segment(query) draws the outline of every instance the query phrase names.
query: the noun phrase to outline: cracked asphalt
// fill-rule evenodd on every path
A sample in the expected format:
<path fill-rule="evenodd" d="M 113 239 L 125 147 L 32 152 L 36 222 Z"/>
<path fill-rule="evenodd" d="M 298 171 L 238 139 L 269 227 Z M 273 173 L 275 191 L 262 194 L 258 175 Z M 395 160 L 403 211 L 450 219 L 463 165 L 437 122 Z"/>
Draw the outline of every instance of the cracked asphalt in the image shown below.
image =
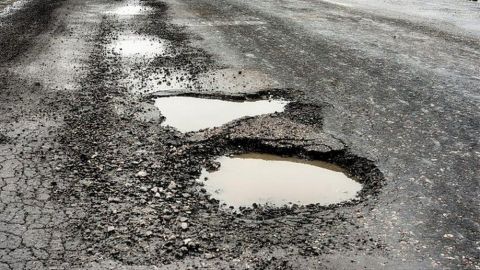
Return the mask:
<path fill-rule="evenodd" d="M 477 34 L 429 21 L 321 1 L 285 0 L 240 1 L 236 0 L 33 0 L 29 1 L 0 1 L 0 108 L 0 269 L 480 269 L 479 121 L 480 45 Z M 313 205 L 275 208 L 257 205 L 234 212 L 209 195 L 197 180 L 202 168 L 213 168 L 216 157 L 247 152 L 259 152 L 329 161 L 342 167 L 364 187 L 355 200 L 329 206 Z M 278 98 L 290 101 L 284 112 L 238 119 L 223 126 L 185 134 L 161 124 L 163 116 L 153 103 L 156 98 L 175 95 L 232 100 L 255 100 Z M 140 54 L 129 55 L 113 46 L 118 41 L 140 38 L 163 45 L 165 52 L 152 55 Z M 461 7 L 478 13 L 478 2 L 469 1 Z"/>

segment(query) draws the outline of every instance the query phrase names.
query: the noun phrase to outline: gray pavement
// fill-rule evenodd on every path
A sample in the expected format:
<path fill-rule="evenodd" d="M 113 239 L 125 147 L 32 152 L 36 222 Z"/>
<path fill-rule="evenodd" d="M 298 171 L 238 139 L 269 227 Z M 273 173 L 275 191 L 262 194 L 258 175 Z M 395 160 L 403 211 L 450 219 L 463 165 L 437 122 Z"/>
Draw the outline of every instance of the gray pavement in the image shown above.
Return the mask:
<path fill-rule="evenodd" d="M 239 0 L 92 1 L 31 1 L 26 1 L 0 16 L 0 269 L 446 269 L 480 269 L 480 108 L 480 43 L 475 24 L 478 20 L 479 5 L 477 1 L 459 4 L 458 17 L 450 18 L 362 6 L 357 1 Z M 377 169 L 385 178 L 380 189 L 365 193 L 359 203 L 330 207 L 247 211 L 241 215 L 232 214 L 195 190 L 194 178 L 205 163 L 219 155 L 233 153 L 240 148 L 318 157 L 335 161 L 354 159 L 361 178 L 377 177 Z M 262 90 L 277 91 L 294 103 L 285 113 L 240 120 L 217 129 L 186 135 L 160 126 L 160 112 L 144 119 L 145 108 L 151 108 L 149 97 L 135 94 L 151 91 L 149 81 L 165 68 L 185 70 L 197 84 L 183 85 L 177 94 L 202 94 L 225 98 L 255 96 Z M 108 44 L 131 33 L 159 38 L 173 44 L 175 56 L 158 56 L 147 61 L 112 53 Z M 222 72 L 230 74 L 245 73 L 247 89 L 238 86 L 238 80 L 216 82 L 208 81 Z M 157 197 L 142 190 L 162 186 L 166 189 L 173 180 L 181 186 Z M 189 230 L 179 229 L 177 221 L 188 215 Z M 160 78 L 173 83 L 175 75 L 169 73 Z M 145 179 L 134 176 L 141 170 L 149 171 Z M 142 10 L 124 8 L 143 6 Z M 184 239 L 194 239 L 189 246 Z"/>

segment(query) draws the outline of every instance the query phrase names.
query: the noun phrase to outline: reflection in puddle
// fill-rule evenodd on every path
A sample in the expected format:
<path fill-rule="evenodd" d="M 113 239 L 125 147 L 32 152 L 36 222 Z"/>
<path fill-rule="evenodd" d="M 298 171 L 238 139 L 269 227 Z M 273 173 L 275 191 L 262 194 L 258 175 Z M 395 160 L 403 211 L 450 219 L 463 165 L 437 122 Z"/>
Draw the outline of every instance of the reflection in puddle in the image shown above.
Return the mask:
<path fill-rule="evenodd" d="M 166 97 L 156 99 L 155 104 L 162 114 L 166 119 L 162 125 L 171 126 L 182 132 L 198 131 L 198 130 L 220 126 L 233 120 L 248 116 L 254 116 L 283 111 L 288 102 L 280 100 L 271 100 L 273 101 L 264 100 L 248 102 L 237 102 L 209 99 L 189 97 Z"/>
<path fill-rule="evenodd" d="M 140 35 L 132 34 L 130 35 L 122 35 L 115 41 L 111 45 L 111 50 L 125 57 L 131 57 L 135 56 L 144 57 L 153 57 L 157 55 L 166 55 L 169 47 L 168 41 L 155 38 L 151 38 Z"/>
<path fill-rule="evenodd" d="M 112 14 L 122 16 L 132 16 L 137 15 L 146 14 L 152 10 L 152 8 L 147 6 L 143 6 L 140 2 L 139 0 L 126 0 L 128 1 L 122 3 L 122 6 L 120 6 L 111 11 L 107 11 L 106 13 L 108 14 Z"/>
<path fill-rule="evenodd" d="M 265 154 L 244 154 L 232 157 L 222 157 L 216 160 L 222 164 L 218 171 L 210 172 L 203 170 L 200 180 L 204 183 L 207 191 L 215 198 L 229 206 L 239 207 L 244 206 L 250 206 L 254 203 L 281 206 L 291 203 L 303 205 L 314 204 L 328 205 L 350 200 L 355 198 L 357 193 L 363 188 L 361 184 L 347 177 L 342 168 L 332 164 L 320 161 L 310 161 L 294 158 L 286 158 L 278 156 Z"/>
<path fill-rule="evenodd" d="M 113 14 L 123 16 L 131 16 L 143 14 L 148 12 L 151 11 L 151 8 L 142 6 L 140 5 L 136 5 L 132 4 L 132 5 L 123 6 L 115 9 L 112 11 L 108 11 L 107 13 L 109 14 Z"/>

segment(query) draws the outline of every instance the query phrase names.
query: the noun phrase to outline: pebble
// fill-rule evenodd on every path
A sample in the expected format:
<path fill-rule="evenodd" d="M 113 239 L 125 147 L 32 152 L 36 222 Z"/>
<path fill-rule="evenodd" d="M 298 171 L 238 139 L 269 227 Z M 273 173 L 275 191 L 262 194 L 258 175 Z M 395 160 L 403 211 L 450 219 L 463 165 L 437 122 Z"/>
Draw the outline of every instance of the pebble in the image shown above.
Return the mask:
<path fill-rule="evenodd" d="M 138 177 L 143 177 L 141 178 L 148 176 L 148 173 L 144 170 L 139 171 L 136 175 Z"/>
<path fill-rule="evenodd" d="M 206 259 L 213 259 L 215 256 L 214 255 L 210 253 L 206 253 L 205 256 Z"/>
<path fill-rule="evenodd" d="M 452 234 L 444 234 L 443 237 L 449 239 L 453 239 L 454 237 L 454 235 Z"/>
<path fill-rule="evenodd" d="M 176 188 L 177 186 L 175 182 L 173 181 L 171 181 L 168 186 L 168 190 L 169 188 L 171 190 Z"/>

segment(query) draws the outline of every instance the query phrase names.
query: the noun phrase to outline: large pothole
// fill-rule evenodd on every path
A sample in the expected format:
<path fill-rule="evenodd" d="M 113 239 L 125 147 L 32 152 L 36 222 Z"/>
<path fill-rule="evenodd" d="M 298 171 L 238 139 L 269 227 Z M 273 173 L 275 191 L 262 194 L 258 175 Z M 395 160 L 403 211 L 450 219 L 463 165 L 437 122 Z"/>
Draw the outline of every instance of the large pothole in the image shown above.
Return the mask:
<path fill-rule="evenodd" d="M 327 205 L 336 204 L 353 199 L 362 188 L 361 184 L 348 176 L 346 171 L 337 165 L 321 161 L 314 161 L 289 157 L 284 157 L 268 154 L 251 153 L 228 157 L 220 157 L 214 163 L 221 167 L 213 171 L 203 170 L 199 180 L 204 184 L 206 190 L 223 204 L 235 207 L 248 207 L 255 204 L 279 207 L 292 204 L 305 205 L 314 204 Z"/>
<path fill-rule="evenodd" d="M 172 97 L 165 97 L 156 99 L 155 104 L 165 118 L 165 121 L 161 124 L 165 126 L 170 126 L 182 132 L 186 132 L 197 131 L 208 128 L 218 127 L 236 119 L 248 116 L 254 116 L 284 111 L 287 101 L 279 100 L 242 101 L 242 102 L 182 96 L 174 96 Z"/>

